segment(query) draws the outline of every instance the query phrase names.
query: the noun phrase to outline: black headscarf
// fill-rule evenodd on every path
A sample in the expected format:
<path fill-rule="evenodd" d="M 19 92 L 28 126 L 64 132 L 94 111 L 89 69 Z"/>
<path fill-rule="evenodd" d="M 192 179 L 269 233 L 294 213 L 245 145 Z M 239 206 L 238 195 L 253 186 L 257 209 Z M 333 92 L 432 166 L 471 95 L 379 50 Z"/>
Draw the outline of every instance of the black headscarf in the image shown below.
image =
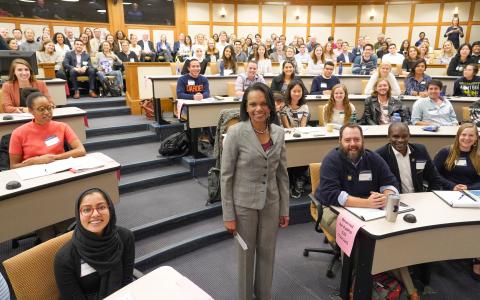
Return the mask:
<path fill-rule="evenodd" d="M 98 272 L 100 279 L 100 285 L 98 293 L 98 299 L 102 299 L 122 287 L 123 271 L 122 256 L 124 246 L 119 236 L 116 224 L 116 217 L 113 204 L 109 196 L 102 190 L 98 188 L 93 188 L 85 191 L 80 195 L 76 202 L 75 210 L 76 226 L 73 236 L 72 241 L 73 246 L 81 258 Z M 80 219 L 80 214 L 79 210 L 81 201 L 85 196 L 96 192 L 101 194 L 107 202 L 109 208 L 110 218 L 109 222 L 105 228 L 101 237 L 85 229 L 82 225 Z"/>

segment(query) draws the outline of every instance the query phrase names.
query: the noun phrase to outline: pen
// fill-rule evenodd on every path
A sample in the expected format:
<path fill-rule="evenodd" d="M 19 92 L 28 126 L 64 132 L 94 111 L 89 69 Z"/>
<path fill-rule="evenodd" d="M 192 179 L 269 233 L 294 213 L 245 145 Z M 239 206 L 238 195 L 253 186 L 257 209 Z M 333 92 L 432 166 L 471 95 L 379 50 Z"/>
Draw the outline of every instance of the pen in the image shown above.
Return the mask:
<path fill-rule="evenodd" d="M 457 201 L 462 199 L 464 196 L 464 194 L 462 194 L 457 200 Z"/>

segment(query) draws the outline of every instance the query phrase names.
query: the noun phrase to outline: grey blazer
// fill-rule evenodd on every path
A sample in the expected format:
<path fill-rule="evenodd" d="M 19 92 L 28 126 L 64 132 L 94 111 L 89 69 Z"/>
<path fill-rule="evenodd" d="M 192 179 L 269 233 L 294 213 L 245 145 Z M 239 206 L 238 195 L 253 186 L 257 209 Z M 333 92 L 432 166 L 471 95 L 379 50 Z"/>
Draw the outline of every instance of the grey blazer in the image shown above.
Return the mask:
<path fill-rule="evenodd" d="M 224 142 L 221 165 L 221 195 L 224 221 L 230 221 L 235 220 L 235 205 L 253 209 L 262 209 L 266 203 L 279 202 L 280 216 L 289 216 L 289 179 L 287 171 L 286 151 L 284 138 L 285 134 L 282 128 L 274 124 L 270 125 L 272 145 L 268 152 L 264 151 L 249 121 L 243 121 L 230 128 Z"/>

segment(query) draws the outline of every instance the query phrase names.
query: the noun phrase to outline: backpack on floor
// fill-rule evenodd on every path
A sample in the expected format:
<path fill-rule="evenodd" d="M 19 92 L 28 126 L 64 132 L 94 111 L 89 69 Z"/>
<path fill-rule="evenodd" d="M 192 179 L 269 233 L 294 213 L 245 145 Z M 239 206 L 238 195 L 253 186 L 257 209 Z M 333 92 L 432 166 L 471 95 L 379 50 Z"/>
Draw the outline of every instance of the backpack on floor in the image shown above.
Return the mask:
<path fill-rule="evenodd" d="M 400 283 L 394 276 L 389 273 L 380 273 L 373 276 L 372 300 L 407 300 L 408 298 L 405 290 Z"/>
<path fill-rule="evenodd" d="M 9 150 L 9 146 L 11 135 L 12 134 L 6 134 L 1 137 L 0 144 L 0 171 L 10 170 Z"/>
<path fill-rule="evenodd" d="M 153 99 L 142 99 L 144 100 L 140 100 L 141 112 L 142 115 L 144 110 L 145 112 L 146 118 L 150 120 L 154 119 L 155 118 L 155 114 L 153 102 Z"/>
<path fill-rule="evenodd" d="M 110 94 L 110 96 L 114 97 L 118 97 L 122 96 L 122 92 L 118 86 L 117 85 L 106 78 L 102 80 L 100 80 L 100 81 L 103 91 L 104 91 L 104 95 Z"/>
<path fill-rule="evenodd" d="M 164 156 L 179 155 L 186 155 L 189 151 L 189 140 L 187 136 L 186 132 L 182 131 L 182 132 L 175 133 L 169 136 L 161 142 L 159 150 L 159 154 Z"/>

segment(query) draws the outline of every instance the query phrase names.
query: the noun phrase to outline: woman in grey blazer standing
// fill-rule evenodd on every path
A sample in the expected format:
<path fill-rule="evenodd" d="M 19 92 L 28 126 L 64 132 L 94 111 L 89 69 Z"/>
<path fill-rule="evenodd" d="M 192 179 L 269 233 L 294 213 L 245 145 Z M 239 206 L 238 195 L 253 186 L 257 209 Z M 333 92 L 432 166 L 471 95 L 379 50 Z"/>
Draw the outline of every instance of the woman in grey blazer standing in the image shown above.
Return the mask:
<path fill-rule="evenodd" d="M 246 90 L 243 96 L 240 112 L 241 122 L 230 128 L 224 143 L 221 168 L 221 191 L 224 225 L 230 233 L 238 233 L 245 241 L 248 247 L 246 258 L 246 266 L 247 278 L 251 278 L 255 274 L 254 282 L 250 281 L 246 282 L 246 293 L 254 293 L 258 299 L 267 300 L 272 299 L 271 292 L 276 239 L 278 227 L 287 227 L 289 222 L 289 184 L 284 137 L 284 131 L 278 124 L 273 95 L 269 88 L 264 83 L 255 83 Z M 238 251 L 240 260 L 242 252 Z"/>

